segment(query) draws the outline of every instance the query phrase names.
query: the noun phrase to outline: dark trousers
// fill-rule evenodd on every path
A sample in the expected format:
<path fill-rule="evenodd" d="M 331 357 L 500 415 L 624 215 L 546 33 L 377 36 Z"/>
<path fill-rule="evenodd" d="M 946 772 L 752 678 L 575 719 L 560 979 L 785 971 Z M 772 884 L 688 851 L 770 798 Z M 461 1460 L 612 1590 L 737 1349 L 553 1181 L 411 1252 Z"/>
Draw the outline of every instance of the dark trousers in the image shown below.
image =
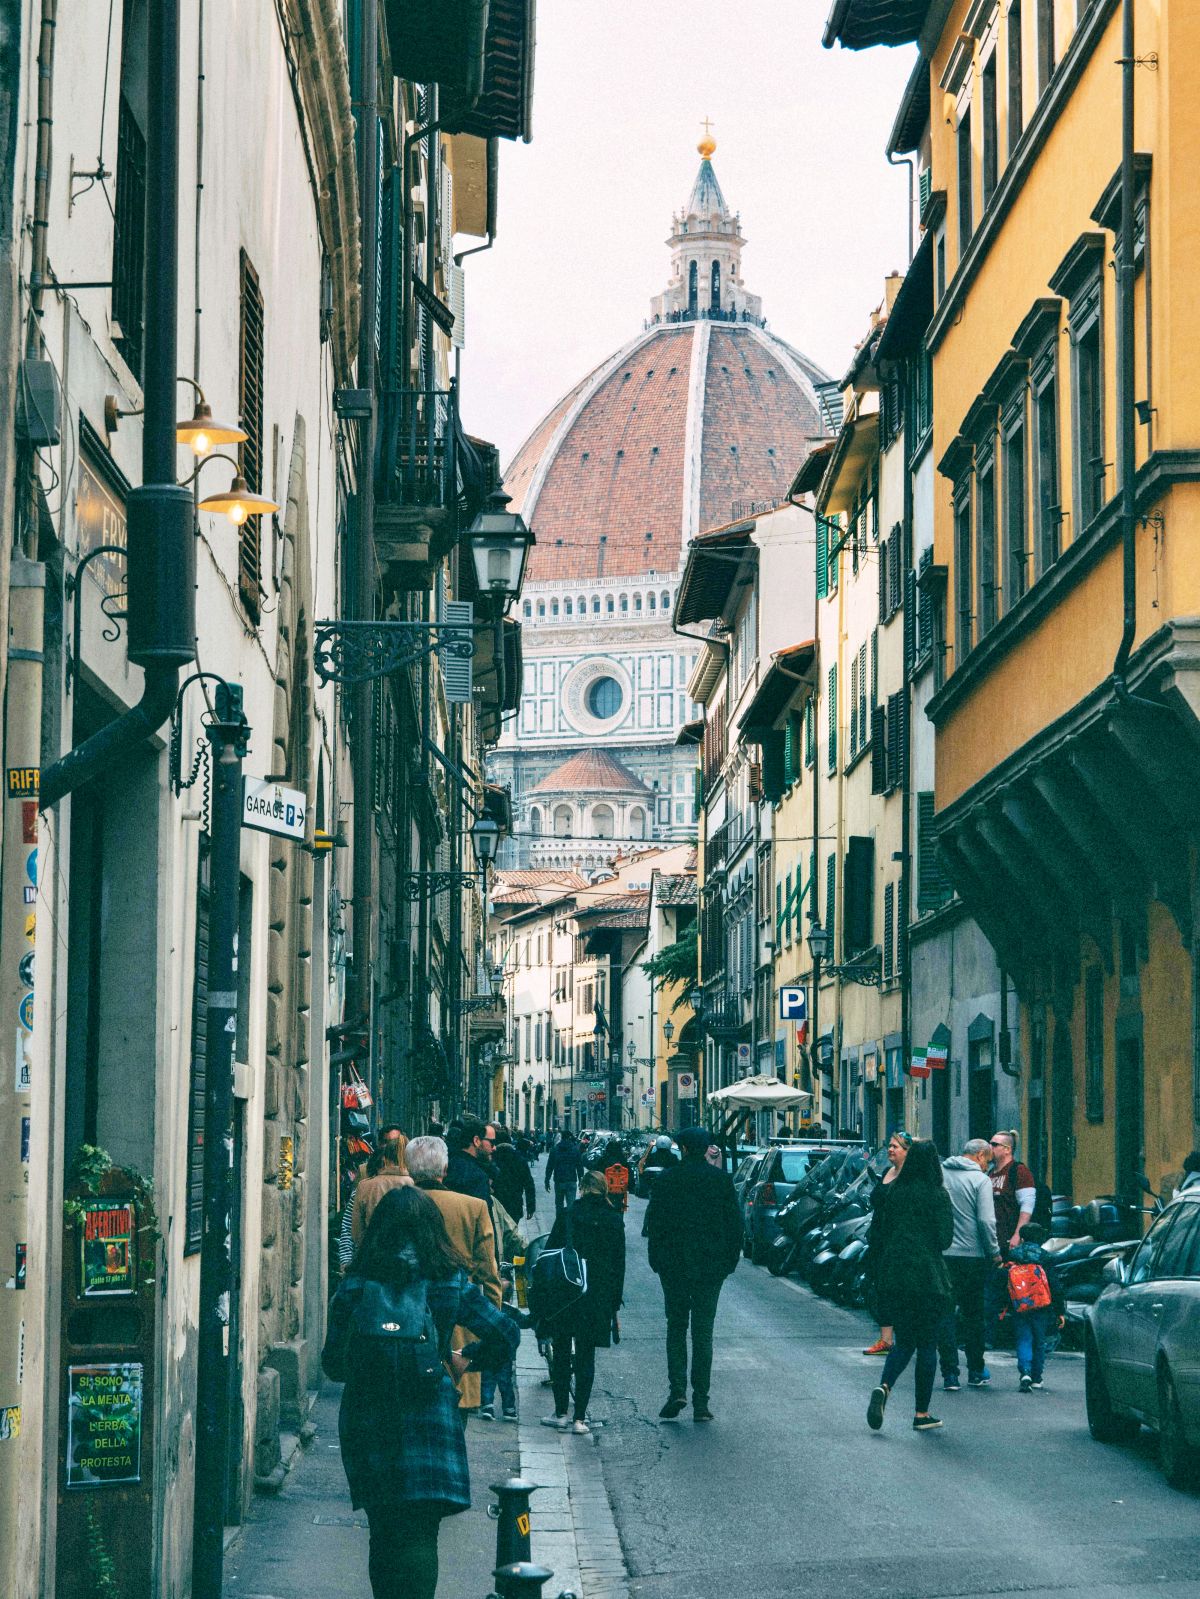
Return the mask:
<path fill-rule="evenodd" d="M 386 1500 L 365 1506 L 370 1530 L 369 1575 L 374 1599 L 435 1599 L 439 1573 L 438 1537 L 442 1512 L 439 1506 L 429 1503 Z"/>
<path fill-rule="evenodd" d="M 563 1211 L 569 1209 L 577 1197 L 577 1183 L 573 1182 L 567 1184 L 555 1184 L 554 1188 L 556 1217 Z"/>
<path fill-rule="evenodd" d="M 667 1323 L 667 1355 L 669 1390 L 672 1397 L 686 1398 L 688 1383 L 688 1330 L 690 1321 L 692 1350 L 691 1373 L 693 1404 L 706 1404 L 709 1399 L 713 1353 L 713 1329 L 722 1282 L 692 1282 L 663 1276 L 662 1283 Z"/>
<path fill-rule="evenodd" d="M 554 1333 L 552 1343 L 551 1378 L 553 1388 L 556 1416 L 567 1415 L 570 1403 L 572 1373 L 575 1381 L 574 1420 L 584 1420 L 595 1379 L 595 1345 L 588 1340 L 575 1337 L 564 1331 Z"/>
<path fill-rule="evenodd" d="M 957 1377 L 959 1373 L 958 1347 L 960 1334 L 965 1350 L 968 1376 L 978 1376 L 984 1369 L 984 1313 L 986 1282 L 992 1271 L 991 1263 L 982 1258 L 946 1256 L 945 1261 L 954 1295 L 954 1299 L 938 1331 L 938 1347 L 943 1378 Z"/>
<path fill-rule="evenodd" d="M 930 1400 L 933 1396 L 933 1379 L 938 1373 L 938 1331 L 945 1305 L 935 1301 L 933 1317 L 927 1307 L 896 1309 L 896 1339 L 883 1365 L 883 1376 L 880 1381 L 890 1393 L 912 1357 L 917 1355 L 917 1416 L 930 1409 Z"/>

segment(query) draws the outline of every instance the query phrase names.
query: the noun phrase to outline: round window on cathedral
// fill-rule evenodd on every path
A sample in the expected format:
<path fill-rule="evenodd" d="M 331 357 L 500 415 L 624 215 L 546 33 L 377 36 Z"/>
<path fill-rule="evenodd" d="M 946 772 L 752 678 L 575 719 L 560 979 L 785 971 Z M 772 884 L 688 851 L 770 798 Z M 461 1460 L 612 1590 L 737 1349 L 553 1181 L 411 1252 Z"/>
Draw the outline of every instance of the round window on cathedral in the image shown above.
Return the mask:
<path fill-rule="evenodd" d="M 618 714 L 621 708 L 622 700 L 621 687 L 615 679 L 609 676 L 603 676 L 593 681 L 587 692 L 586 701 L 588 712 L 598 720 L 610 720 Z"/>

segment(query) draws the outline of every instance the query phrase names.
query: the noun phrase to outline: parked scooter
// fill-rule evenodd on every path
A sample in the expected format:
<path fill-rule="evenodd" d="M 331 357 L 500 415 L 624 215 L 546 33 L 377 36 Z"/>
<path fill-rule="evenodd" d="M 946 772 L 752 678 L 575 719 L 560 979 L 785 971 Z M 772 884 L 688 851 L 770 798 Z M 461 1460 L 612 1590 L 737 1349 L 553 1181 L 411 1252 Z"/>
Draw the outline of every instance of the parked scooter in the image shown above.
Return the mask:
<path fill-rule="evenodd" d="M 831 1195 L 837 1191 L 842 1181 L 849 1181 L 862 1157 L 859 1151 L 837 1150 L 813 1165 L 778 1213 L 777 1222 L 780 1229 L 768 1253 L 768 1268 L 773 1275 L 781 1277 L 793 1269 L 803 1240 L 809 1232 L 823 1217 Z"/>

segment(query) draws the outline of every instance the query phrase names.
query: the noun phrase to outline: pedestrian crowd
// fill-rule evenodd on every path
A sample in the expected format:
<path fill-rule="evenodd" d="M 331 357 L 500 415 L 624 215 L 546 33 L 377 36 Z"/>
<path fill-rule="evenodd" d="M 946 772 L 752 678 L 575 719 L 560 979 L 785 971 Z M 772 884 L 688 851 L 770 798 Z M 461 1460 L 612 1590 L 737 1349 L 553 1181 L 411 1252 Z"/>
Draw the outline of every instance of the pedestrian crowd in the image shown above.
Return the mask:
<path fill-rule="evenodd" d="M 1009 1131 L 965 1142 L 961 1153 L 942 1162 L 934 1145 L 898 1130 L 888 1140 L 888 1171 L 874 1192 L 868 1256 L 869 1277 L 881 1334 L 864 1354 L 886 1356 L 882 1377 L 871 1393 L 867 1414 L 868 1426 L 878 1431 L 897 1380 L 915 1360 L 914 1431 L 930 1431 L 944 1425 L 929 1409 L 940 1362 L 944 1392 L 961 1391 L 960 1349 L 965 1353 L 968 1388 L 990 1385 L 985 1349 L 996 1340 L 1000 1318 L 1011 1318 L 1021 1392 L 1041 1391 L 1049 1342 L 1062 1321 L 1062 1302 L 1052 1257 L 1041 1247 L 1049 1236 L 1050 1194 L 1016 1156 L 1016 1133 Z"/>

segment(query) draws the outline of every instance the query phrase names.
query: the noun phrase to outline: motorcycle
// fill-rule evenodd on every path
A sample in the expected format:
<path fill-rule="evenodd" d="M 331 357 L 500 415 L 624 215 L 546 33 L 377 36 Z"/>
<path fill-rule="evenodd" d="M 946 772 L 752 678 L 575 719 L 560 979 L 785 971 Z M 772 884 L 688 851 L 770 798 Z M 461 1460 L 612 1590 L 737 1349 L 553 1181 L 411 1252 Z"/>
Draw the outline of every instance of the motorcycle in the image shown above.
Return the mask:
<path fill-rule="evenodd" d="M 768 1252 L 768 1268 L 772 1275 L 781 1276 L 793 1270 L 803 1239 L 822 1216 L 830 1193 L 835 1189 L 841 1174 L 850 1161 L 853 1151 L 835 1151 L 813 1166 L 797 1186 L 778 1214 L 779 1231 Z"/>

